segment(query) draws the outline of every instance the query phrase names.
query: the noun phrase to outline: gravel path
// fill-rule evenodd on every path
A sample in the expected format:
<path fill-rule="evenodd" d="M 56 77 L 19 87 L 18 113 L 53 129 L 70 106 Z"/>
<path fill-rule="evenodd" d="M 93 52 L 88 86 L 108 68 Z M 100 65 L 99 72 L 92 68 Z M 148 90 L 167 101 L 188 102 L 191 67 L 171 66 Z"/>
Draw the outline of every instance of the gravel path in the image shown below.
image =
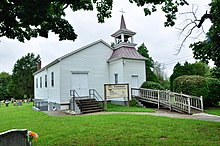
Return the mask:
<path fill-rule="evenodd" d="M 168 110 L 161 109 L 159 110 L 155 110 L 157 111 L 152 113 L 150 112 L 102 112 L 92 113 L 80 115 L 78 116 L 84 116 L 97 115 L 114 114 L 128 114 L 143 115 L 147 115 L 158 116 L 174 118 L 192 119 L 202 120 L 209 121 L 220 122 L 220 116 L 213 115 L 205 113 L 199 113 L 191 115 L 181 113 L 173 112 L 172 112 Z M 50 116 L 67 116 L 67 114 L 62 112 L 56 111 L 44 111 L 44 113 L 48 114 Z"/>

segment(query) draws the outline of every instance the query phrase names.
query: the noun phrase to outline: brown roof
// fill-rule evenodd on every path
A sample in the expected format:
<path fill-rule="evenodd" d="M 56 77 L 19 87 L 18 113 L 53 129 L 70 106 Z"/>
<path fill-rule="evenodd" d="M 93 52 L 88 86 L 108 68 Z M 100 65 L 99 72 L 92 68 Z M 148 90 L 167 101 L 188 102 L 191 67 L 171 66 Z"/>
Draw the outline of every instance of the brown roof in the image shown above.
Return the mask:
<path fill-rule="evenodd" d="M 109 57 L 109 61 L 113 59 L 123 58 L 132 59 L 142 60 L 146 60 L 146 58 L 142 56 L 142 55 L 138 53 L 136 49 L 133 47 L 123 47 L 125 46 L 118 48 L 120 49 L 115 49 L 112 54 L 110 58 Z"/>

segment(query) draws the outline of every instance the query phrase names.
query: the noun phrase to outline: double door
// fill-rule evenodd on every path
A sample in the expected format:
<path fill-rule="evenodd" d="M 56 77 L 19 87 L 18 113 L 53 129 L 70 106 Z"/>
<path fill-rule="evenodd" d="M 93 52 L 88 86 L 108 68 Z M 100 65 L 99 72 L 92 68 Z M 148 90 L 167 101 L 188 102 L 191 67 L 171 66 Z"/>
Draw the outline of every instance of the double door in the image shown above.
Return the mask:
<path fill-rule="evenodd" d="M 89 92 L 88 85 L 88 74 L 84 73 L 86 74 L 82 74 L 78 73 L 76 74 L 72 74 L 71 82 L 72 84 L 72 89 L 76 91 L 79 95 L 80 96 L 88 96 Z"/>

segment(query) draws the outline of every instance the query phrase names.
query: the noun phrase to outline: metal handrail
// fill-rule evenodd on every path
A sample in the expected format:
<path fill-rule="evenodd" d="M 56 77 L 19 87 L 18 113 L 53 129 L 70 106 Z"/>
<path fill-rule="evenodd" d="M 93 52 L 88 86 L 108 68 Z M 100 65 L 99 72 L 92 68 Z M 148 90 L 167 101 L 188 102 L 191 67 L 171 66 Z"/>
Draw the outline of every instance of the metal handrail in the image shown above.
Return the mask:
<path fill-rule="evenodd" d="M 89 96 L 90 100 L 92 97 L 96 99 L 96 101 L 101 102 L 101 105 L 103 109 L 104 107 L 104 100 L 101 96 L 97 91 L 98 90 L 93 89 L 89 89 Z"/>
<path fill-rule="evenodd" d="M 73 97 L 73 108 L 75 112 L 76 110 L 76 98 L 79 97 L 80 97 L 76 90 L 70 90 L 70 95 L 72 99 Z M 78 101 L 81 106 L 81 103 L 79 99 Z M 70 105 L 71 105 L 71 104 L 70 103 Z"/>
<path fill-rule="evenodd" d="M 95 97 L 97 101 L 104 101 L 104 100 L 101 96 L 97 91 L 98 90 L 93 89 L 89 89 L 89 96 L 91 97 L 92 94 L 93 96 L 94 97 Z M 92 90 L 92 93 L 91 92 Z"/>
<path fill-rule="evenodd" d="M 70 90 L 70 96 L 75 97 L 76 97 L 77 94 L 77 97 L 80 97 L 76 90 Z"/>

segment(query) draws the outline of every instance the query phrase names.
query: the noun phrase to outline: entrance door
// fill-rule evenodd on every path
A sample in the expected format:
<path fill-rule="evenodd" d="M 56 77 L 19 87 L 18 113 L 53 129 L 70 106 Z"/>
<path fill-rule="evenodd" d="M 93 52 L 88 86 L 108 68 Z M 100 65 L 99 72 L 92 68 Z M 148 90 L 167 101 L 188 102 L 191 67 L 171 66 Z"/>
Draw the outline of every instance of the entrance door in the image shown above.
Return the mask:
<path fill-rule="evenodd" d="M 131 78 L 131 88 L 139 88 L 138 83 L 138 75 L 132 75 Z M 132 94 L 136 96 L 138 96 L 138 91 L 134 90 Z"/>
<path fill-rule="evenodd" d="M 76 91 L 79 95 L 80 96 L 88 96 L 89 92 L 88 94 L 88 74 L 82 74 L 78 73 L 80 74 L 76 73 L 78 74 L 72 74 L 72 80 L 71 78 L 72 82 L 72 89 L 75 90 L 76 90 Z"/>

